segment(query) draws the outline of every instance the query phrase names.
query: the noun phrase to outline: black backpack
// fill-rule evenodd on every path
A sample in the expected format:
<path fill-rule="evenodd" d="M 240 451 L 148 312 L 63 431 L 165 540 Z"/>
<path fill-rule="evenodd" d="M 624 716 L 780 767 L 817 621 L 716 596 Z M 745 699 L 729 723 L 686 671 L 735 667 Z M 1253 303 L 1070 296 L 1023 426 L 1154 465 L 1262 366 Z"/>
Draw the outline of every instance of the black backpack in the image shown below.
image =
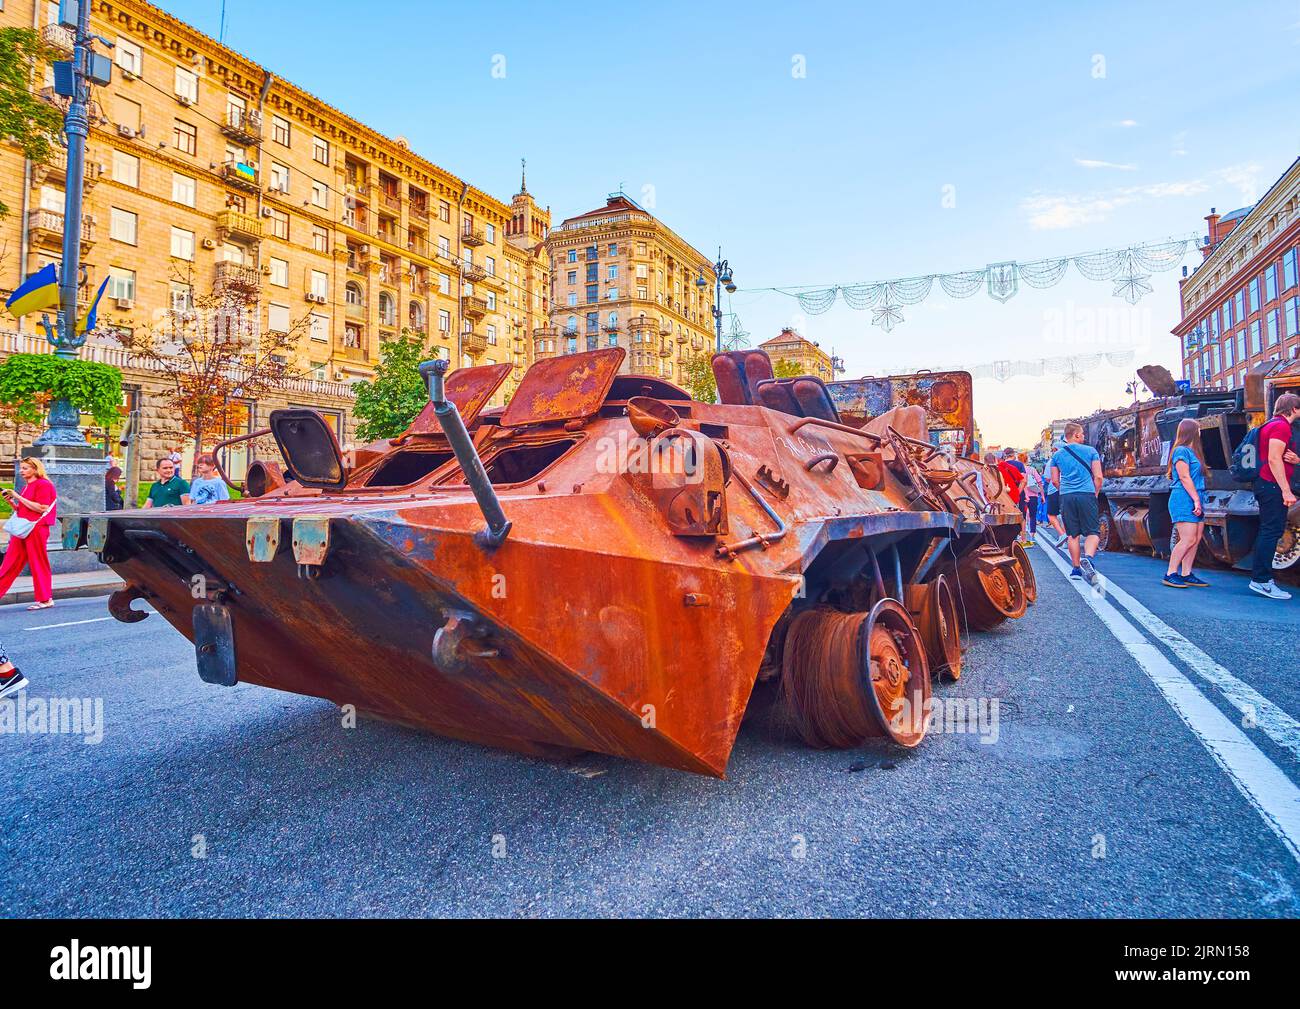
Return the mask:
<path fill-rule="evenodd" d="M 1229 468 L 1230 476 L 1239 483 L 1250 484 L 1259 478 L 1260 469 L 1259 446 L 1259 427 L 1253 427 L 1233 451 Z"/>

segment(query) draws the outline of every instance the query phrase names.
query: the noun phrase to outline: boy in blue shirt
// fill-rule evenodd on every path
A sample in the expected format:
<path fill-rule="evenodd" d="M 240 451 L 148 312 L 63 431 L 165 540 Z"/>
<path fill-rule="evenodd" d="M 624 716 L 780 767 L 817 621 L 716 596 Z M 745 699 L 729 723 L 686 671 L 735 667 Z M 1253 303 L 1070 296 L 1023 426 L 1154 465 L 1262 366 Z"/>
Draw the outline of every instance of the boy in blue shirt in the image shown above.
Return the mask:
<path fill-rule="evenodd" d="M 1066 425 L 1064 432 L 1065 443 L 1054 455 L 1051 462 L 1052 483 L 1059 489 L 1061 517 L 1065 527 L 1072 564 L 1071 577 L 1082 577 L 1092 584 L 1096 583 L 1097 576 L 1094 565 L 1094 557 L 1099 544 L 1100 522 L 1098 498 L 1103 477 L 1099 453 L 1091 446 L 1083 444 L 1084 430 L 1080 424 L 1073 422 Z M 1080 550 L 1080 539 L 1084 542 L 1082 556 Z"/>

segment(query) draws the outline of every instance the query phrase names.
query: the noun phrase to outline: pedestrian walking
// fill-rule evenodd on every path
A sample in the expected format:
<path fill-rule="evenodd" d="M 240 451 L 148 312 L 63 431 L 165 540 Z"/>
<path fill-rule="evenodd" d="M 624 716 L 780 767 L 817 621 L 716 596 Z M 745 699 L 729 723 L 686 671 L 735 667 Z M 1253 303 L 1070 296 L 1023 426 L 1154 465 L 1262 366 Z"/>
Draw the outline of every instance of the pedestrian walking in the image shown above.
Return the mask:
<path fill-rule="evenodd" d="M 125 507 L 122 493 L 117 483 L 123 473 L 119 467 L 113 466 L 106 471 L 105 478 L 105 510 L 121 510 Z"/>
<path fill-rule="evenodd" d="M 0 699 L 25 688 L 30 683 L 20 670 L 14 666 L 5 651 L 2 643 L 0 643 Z"/>
<path fill-rule="evenodd" d="M 1300 396 L 1289 392 L 1277 397 L 1272 418 L 1258 430 L 1259 476 L 1254 482 L 1254 491 L 1258 505 L 1259 523 L 1252 566 L 1251 590 L 1268 598 L 1283 600 L 1290 599 L 1290 594 L 1276 586 L 1272 573 L 1277 543 L 1286 527 L 1288 510 L 1296 504 L 1296 497 L 1291 488 L 1291 479 L 1300 458 L 1290 446 L 1293 435 L 1292 423 L 1300 419 Z"/>
<path fill-rule="evenodd" d="M 1193 566 L 1204 528 L 1202 495 L 1205 489 L 1205 464 L 1198 423 L 1193 419 L 1185 418 L 1178 425 L 1167 468 L 1167 474 L 1172 481 L 1168 509 L 1178 539 L 1170 553 L 1168 568 L 1162 583 L 1171 587 L 1209 587 L 1207 583 L 1193 573 Z"/>
<path fill-rule="evenodd" d="M 1050 456 L 1048 462 L 1044 465 L 1043 478 L 1046 496 L 1046 520 L 1060 541 L 1065 539 L 1065 531 L 1063 523 L 1060 517 L 1060 498 L 1059 491 L 1052 479 L 1052 462 Z M 1058 443 L 1053 450 L 1059 450 L 1060 447 Z"/>
<path fill-rule="evenodd" d="M 21 460 L 20 473 L 24 484 L 21 496 L 7 487 L 2 493 L 15 512 L 3 526 L 10 536 L 3 561 L 0 565 L 0 599 L 5 595 L 24 568 L 30 568 L 36 600 L 26 609 L 37 610 L 52 607 L 52 574 L 46 546 L 51 529 L 56 520 L 57 491 L 47 476 L 43 462 L 35 457 Z"/>
<path fill-rule="evenodd" d="M 1021 541 L 1027 545 L 1035 542 L 1040 506 L 1044 492 L 1044 485 L 1041 475 L 1036 468 L 1027 464 L 1027 457 L 1022 454 L 1020 461 L 1025 468 L 1025 481 L 1022 487 L 1022 513 L 1025 519 L 1025 525 L 1022 529 Z"/>
<path fill-rule="evenodd" d="M 995 463 L 1011 497 L 1017 508 L 1020 509 L 1021 489 L 1024 481 L 1025 475 L 1023 466 L 1018 465 L 1014 458 L 1014 449 L 1006 448 L 1003 452 L 1001 459 Z"/>
<path fill-rule="evenodd" d="M 190 503 L 199 505 L 229 500 L 229 493 L 226 483 L 216 474 L 216 458 L 209 454 L 199 456 L 195 463 L 197 475 L 189 484 Z"/>
<path fill-rule="evenodd" d="M 155 470 L 156 478 L 142 507 L 146 508 L 168 507 L 190 503 L 189 484 L 176 471 L 176 466 L 170 457 L 164 457 L 157 462 Z"/>
<path fill-rule="evenodd" d="M 1060 495 L 1060 510 L 1072 565 L 1070 576 L 1083 578 L 1092 584 L 1096 584 L 1095 555 L 1099 544 L 1100 518 L 1098 499 L 1103 479 L 1100 456 L 1096 449 L 1083 443 L 1085 429 L 1075 421 L 1065 426 L 1064 442 L 1052 459 L 1052 480 Z"/>

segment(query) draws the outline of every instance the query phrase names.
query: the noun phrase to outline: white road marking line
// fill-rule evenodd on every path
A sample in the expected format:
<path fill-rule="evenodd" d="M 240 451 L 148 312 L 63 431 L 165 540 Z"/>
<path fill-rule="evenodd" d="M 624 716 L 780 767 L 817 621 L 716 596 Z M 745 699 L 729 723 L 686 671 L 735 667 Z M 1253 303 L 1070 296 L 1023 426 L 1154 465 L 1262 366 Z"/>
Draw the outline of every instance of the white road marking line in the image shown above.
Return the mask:
<path fill-rule="evenodd" d="M 1156 638 L 1182 660 L 1191 671 L 1216 687 L 1235 708 L 1253 719 L 1256 725 L 1278 745 L 1300 761 L 1300 723 L 1248 684 L 1239 679 L 1205 652 L 1163 621 L 1113 582 L 1108 580 L 1105 587 L 1106 594 L 1116 600 Z"/>
<path fill-rule="evenodd" d="M 1300 863 L 1300 789 L 1231 721 L 1207 698 L 1132 624 L 1099 593 L 1095 593 L 1086 581 L 1069 579 L 1069 564 L 1054 550 L 1045 550 L 1047 556 L 1139 665 L 1171 706 L 1277 837 L 1296 861 Z"/>
<path fill-rule="evenodd" d="M 50 624 L 24 628 L 25 631 L 34 631 L 59 628 L 86 624 L 105 621 L 114 619 L 112 616 Z"/>

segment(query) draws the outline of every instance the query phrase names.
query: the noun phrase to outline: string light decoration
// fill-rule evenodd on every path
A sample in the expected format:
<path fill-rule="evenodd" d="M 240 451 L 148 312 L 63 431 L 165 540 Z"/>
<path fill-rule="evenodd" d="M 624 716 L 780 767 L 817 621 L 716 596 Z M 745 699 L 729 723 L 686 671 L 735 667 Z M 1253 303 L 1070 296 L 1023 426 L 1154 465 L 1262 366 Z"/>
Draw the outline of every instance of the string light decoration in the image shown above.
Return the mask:
<path fill-rule="evenodd" d="M 1136 353 L 1132 350 L 1119 351 L 1019 360 L 1000 360 L 973 366 L 952 365 L 924 369 L 906 367 L 899 369 L 899 374 L 909 374 L 924 370 L 942 371 L 959 370 L 968 372 L 975 378 L 993 378 L 1002 384 L 1016 377 L 1039 377 L 1060 375 L 1063 381 L 1076 386 L 1083 380 L 1086 373 L 1104 365 L 1112 367 L 1125 367 L 1133 361 Z"/>
<path fill-rule="evenodd" d="M 1174 269 L 1201 241 L 1194 235 L 1098 251 L 1022 262 L 1014 260 L 989 264 L 979 269 L 845 285 L 755 289 L 749 290 L 770 290 L 796 299 L 804 312 L 811 315 L 825 314 L 839 299 L 856 311 L 872 310 L 872 323 L 887 333 L 904 321 L 903 308 L 921 303 L 933 292 L 936 279 L 942 292 L 953 299 L 969 298 L 983 288 L 992 300 L 1005 303 L 1018 294 L 1021 284 L 1040 290 L 1058 285 L 1065 277 L 1071 265 L 1087 280 L 1113 283 L 1112 294 L 1133 305 L 1152 291 L 1151 274 Z"/>

